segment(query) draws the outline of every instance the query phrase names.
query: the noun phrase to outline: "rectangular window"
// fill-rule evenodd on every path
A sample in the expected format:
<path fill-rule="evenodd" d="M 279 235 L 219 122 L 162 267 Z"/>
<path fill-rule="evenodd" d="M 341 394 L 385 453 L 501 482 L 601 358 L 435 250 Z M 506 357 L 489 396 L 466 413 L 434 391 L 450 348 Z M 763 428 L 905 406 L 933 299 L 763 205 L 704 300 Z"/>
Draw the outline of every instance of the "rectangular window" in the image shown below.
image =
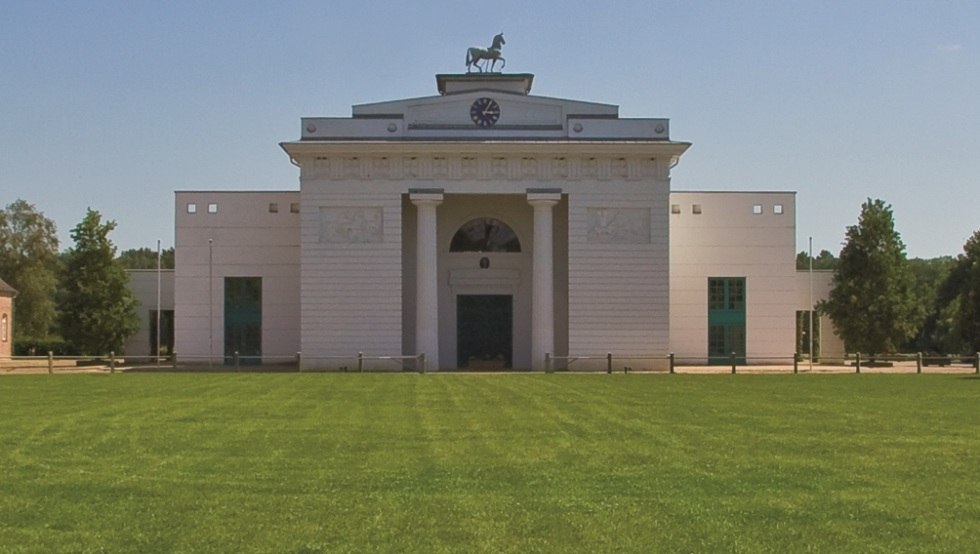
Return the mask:
<path fill-rule="evenodd" d="M 695 204 L 693 205 L 692 206 L 692 213 L 697 215 L 702 213 L 702 206 L 699 204 Z"/>
<path fill-rule="evenodd" d="M 8 314 L 3 314 L 0 318 L 0 341 L 4 342 L 8 342 Z"/>
<path fill-rule="evenodd" d="M 783 214 L 784 210 L 784 208 L 782 204 L 775 204 L 773 207 L 773 213 L 777 215 L 779 215 Z"/>
<path fill-rule="evenodd" d="M 745 304 L 745 283 L 744 279 L 730 279 L 728 282 L 728 310 L 744 310 Z"/>
<path fill-rule="evenodd" d="M 193 214 L 197 213 L 197 207 L 196 203 L 188 203 L 186 207 L 187 213 L 189 214 Z"/>
<path fill-rule="evenodd" d="M 680 214 L 681 212 L 681 208 L 679 204 L 672 204 L 671 207 L 671 213 L 674 214 Z"/>
<path fill-rule="evenodd" d="M 240 360 L 240 364 L 261 364 L 262 344 L 262 277 L 224 277 L 224 326 L 225 360 L 226 364 L 234 363 L 235 353 L 244 358 Z"/>
<path fill-rule="evenodd" d="M 218 204 L 216 203 L 209 203 L 208 206 L 208 213 L 210 214 L 214 214 L 218 212 Z"/>
<path fill-rule="evenodd" d="M 724 309 L 725 305 L 725 281 L 722 279 L 709 279 L 709 310 L 715 310 Z"/>
<path fill-rule="evenodd" d="M 278 203 L 272 202 L 274 203 L 269 203 L 268 208 L 268 212 L 271 213 L 278 213 L 279 211 L 279 207 Z"/>
<path fill-rule="evenodd" d="M 731 360 L 731 354 L 735 353 L 737 363 L 745 363 L 746 349 L 746 279 L 742 277 L 714 277 L 708 279 L 708 354 L 710 363 L 726 364 Z"/>
<path fill-rule="evenodd" d="M 300 204 L 298 203 L 291 203 L 290 206 L 290 212 L 293 213 L 300 213 Z"/>
<path fill-rule="evenodd" d="M 756 204 L 752 206 L 752 213 L 757 215 L 761 215 L 763 212 L 763 206 L 760 204 Z"/>

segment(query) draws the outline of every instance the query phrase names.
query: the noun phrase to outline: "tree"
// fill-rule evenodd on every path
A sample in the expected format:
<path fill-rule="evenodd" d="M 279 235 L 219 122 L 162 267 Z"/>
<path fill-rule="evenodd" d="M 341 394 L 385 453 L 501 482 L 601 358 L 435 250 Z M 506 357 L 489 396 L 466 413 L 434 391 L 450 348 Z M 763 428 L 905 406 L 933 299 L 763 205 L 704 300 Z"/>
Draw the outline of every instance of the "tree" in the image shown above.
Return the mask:
<path fill-rule="evenodd" d="M 100 213 L 89 208 L 84 218 L 70 233 L 76 245 L 67 251 L 64 275 L 61 326 L 63 336 L 83 354 L 104 355 L 114 351 L 121 352 L 125 339 L 138 330 L 139 322 L 136 312 L 136 302 L 128 286 L 128 276 L 122 265 L 115 257 L 116 249 L 107 235 L 116 227 L 115 221 L 108 220 L 103 223 Z"/>
<path fill-rule="evenodd" d="M 145 248 L 132 249 L 126 250 L 120 253 L 118 258 L 125 269 L 157 269 L 157 251 L 149 248 Z M 174 249 L 173 247 L 161 251 L 161 269 L 174 269 Z"/>
<path fill-rule="evenodd" d="M 931 259 L 923 259 L 915 258 L 908 261 L 914 281 L 915 298 L 919 306 L 919 311 L 923 316 L 918 326 L 918 331 L 912 339 L 903 345 L 903 350 L 925 352 L 948 352 L 948 331 L 944 318 L 948 318 L 949 314 L 945 313 L 945 305 L 939 304 L 939 293 L 956 263 L 956 259 L 948 255 Z"/>
<path fill-rule="evenodd" d="M 818 303 L 818 310 L 829 315 L 848 350 L 873 354 L 897 351 L 897 347 L 914 335 L 922 316 L 921 309 L 915 298 L 915 282 L 907 262 L 904 244 L 895 228 L 891 206 L 879 199 L 869 199 L 863 204 L 857 225 L 848 227 L 846 234 L 847 240 L 840 254 L 828 300 Z"/>
<path fill-rule="evenodd" d="M 826 250 L 822 250 L 817 256 L 813 258 L 813 269 L 818 270 L 826 270 L 835 269 L 838 261 L 836 257 L 830 252 Z M 810 257 L 806 251 L 802 251 L 797 254 L 796 263 L 797 270 L 808 270 Z"/>
<path fill-rule="evenodd" d="M 946 316 L 945 322 L 950 336 L 947 340 L 950 347 L 947 352 L 964 351 L 975 352 L 980 351 L 980 229 L 967 240 L 964 246 L 964 254 L 960 255 L 938 294 L 937 306 Z"/>
<path fill-rule="evenodd" d="M 19 199 L 0 211 L 0 276 L 19 292 L 14 306 L 15 312 L 14 340 L 18 342 L 36 342 L 48 340 L 52 327 L 56 320 L 56 307 L 55 296 L 59 266 L 58 243 L 55 224 L 28 202 Z"/>

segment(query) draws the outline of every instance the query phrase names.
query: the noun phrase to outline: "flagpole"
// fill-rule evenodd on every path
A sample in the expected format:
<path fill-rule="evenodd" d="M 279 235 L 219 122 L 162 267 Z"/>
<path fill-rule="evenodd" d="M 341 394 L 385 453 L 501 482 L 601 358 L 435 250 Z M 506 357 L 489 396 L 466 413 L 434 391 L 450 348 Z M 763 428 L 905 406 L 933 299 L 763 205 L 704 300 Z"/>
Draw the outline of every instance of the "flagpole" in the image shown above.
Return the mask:
<path fill-rule="evenodd" d="M 809 340 L 809 369 L 811 373 L 813 372 L 814 342 L 813 332 L 814 328 L 814 324 L 813 320 L 815 315 L 813 299 L 813 258 L 812 235 L 809 239 L 809 312 L 808 316 L 809 326 L 808 336 Z"/>
<path fill-rule="evenodd" d="M 156 350 L 155 354 L 157 367 L 160 365 L 160 354 L 161 346 L 160 342 L 161 336 L 161 280 L 161 269 L 162 263 L 161 242 L 159 238 L 157 241 L 157 282 L 156 315 Z"/>

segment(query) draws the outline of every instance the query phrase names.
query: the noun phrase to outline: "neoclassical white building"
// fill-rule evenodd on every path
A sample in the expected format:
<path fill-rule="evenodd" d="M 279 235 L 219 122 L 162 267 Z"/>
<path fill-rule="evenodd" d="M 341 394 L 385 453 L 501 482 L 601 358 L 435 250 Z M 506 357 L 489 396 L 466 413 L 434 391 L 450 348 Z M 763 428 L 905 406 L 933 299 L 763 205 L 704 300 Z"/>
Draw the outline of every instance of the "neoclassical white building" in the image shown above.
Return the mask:
<path fill-rule="evenodd" d="M 299 191 L 180 191 L 176 192 L 175 350 L 182 355 L 292 356 L 299 351 L 308 366 L 325 356 L 426 354 L 429 369 L 486 368 L 542 369 L 546 354 L 558 356 L 614 353 L 617 359 L 674 353 L 683 359 L 727 359 L 731 352 L 753 361 L 792 356 L 795 346 L 795 320 L 801 297 L 795 263 L 795 192 L 671 192 L 670 173 L 691 143 L 671 140 L 667 118 L 619 118 L 618 106 L 531 95 L 532 74 L 437 74 L 437 95 L 353 106 L 352 117 L 303 117 L 300 138 L 280 145 L 300 171 Z M 592 369 L 605 363 L 582 361 L 570 369 Z M 663 361 L 637 360 L 633 368 L 655 367 Z"/>

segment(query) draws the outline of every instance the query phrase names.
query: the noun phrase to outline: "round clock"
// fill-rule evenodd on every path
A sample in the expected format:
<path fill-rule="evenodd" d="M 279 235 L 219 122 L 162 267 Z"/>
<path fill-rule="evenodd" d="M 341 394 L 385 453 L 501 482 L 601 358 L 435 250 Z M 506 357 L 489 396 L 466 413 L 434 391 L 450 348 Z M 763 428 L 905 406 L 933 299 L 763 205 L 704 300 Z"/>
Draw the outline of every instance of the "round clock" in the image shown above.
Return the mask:
<path fill-rule="evenodd" d="M 500 108 L 496 101 L 487 97 L 482 97 L 475 100 L 472 105 L 470 111 L 471 120 L 478 126 L 483 127 L 491 127 L 497 122 L 500 116 L 501 112 Z"/>

